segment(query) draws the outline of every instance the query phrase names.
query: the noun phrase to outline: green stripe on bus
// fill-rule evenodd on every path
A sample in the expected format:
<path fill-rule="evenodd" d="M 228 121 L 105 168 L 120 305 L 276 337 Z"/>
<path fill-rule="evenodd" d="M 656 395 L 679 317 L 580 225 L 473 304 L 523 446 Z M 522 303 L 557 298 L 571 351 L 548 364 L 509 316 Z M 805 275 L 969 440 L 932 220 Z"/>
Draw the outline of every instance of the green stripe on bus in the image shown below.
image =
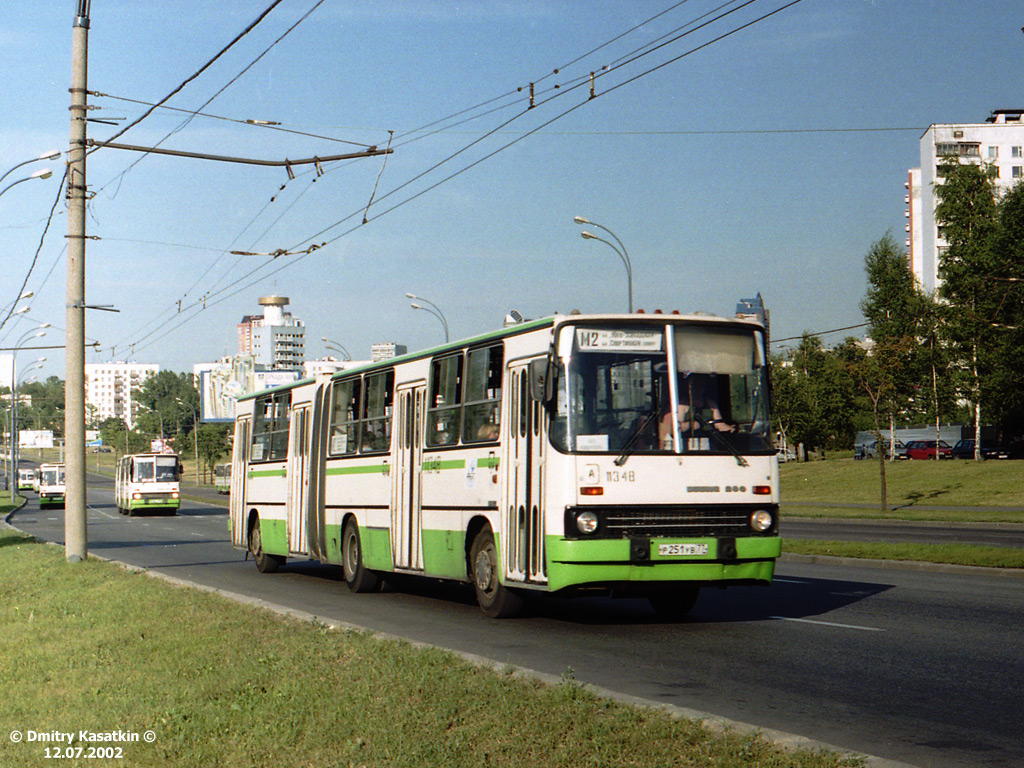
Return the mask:
<path fill-rule="evenodd" d="M 270 477 L 286 477 L 286 469 L 273 469 L 271 470 L 249 470 L 248 475 L 249 478 Z"/>
<path fill-rule="evenodd" d="M 456 469 L 465 469 L 468 462 L 464 459 L 445 460 L 427 459 L 422 462 L 421 470 L 426 471 L 436 471 Z M 500 463 L 499 458 L 495 456 L 476 459 L 476 468 L 488 468 L 497 467 Z"/>
<path fill-rule="evenodd" d="M 389 464 L 380 464 L 378 465 L 363 465 L 332 467 L 328 467 L 325 471 L 326 475 L 374 474 L 389 474 Z"/>

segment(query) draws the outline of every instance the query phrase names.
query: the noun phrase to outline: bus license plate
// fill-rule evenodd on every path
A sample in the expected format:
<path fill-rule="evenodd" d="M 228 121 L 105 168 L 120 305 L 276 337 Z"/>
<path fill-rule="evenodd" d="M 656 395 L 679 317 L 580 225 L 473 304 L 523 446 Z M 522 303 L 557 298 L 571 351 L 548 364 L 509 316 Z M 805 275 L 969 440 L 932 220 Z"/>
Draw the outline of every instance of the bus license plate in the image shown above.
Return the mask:
<path fill-rule="evenodd" d="M 702 544 L 687 543 L 683 544 L 659 544 L 657 553 L 661 556 L 700 556 L 707 555 L 709 550 L 708 544 Z"/>

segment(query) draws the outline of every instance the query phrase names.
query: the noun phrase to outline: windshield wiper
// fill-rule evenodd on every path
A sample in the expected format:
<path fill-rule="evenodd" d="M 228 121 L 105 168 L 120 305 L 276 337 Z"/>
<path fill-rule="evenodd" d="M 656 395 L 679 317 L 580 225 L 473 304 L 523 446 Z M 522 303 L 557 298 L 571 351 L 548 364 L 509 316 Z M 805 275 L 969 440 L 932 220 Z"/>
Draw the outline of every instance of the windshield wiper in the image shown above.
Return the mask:
<path fill-rule="evenodd" d="M 747 460 L 743 457 L 735 446 L 729 441 L 717 430 L 707 423 L 697 412 L 693 411 L 692 415 L 704 431 L 710 432 L 719 442 L 719 444 L 735 457 L 739 466 L 744 467 L 750 466 Z"/>
<path fill-rule="evenodd" d="M 620 454 L 614 461 L 615 466 L 623 466 L 631 453 L 631 448 L 636 441 L 656 419 L 659 413 L 658 409 L 653 409 L 625 443 Z"/>

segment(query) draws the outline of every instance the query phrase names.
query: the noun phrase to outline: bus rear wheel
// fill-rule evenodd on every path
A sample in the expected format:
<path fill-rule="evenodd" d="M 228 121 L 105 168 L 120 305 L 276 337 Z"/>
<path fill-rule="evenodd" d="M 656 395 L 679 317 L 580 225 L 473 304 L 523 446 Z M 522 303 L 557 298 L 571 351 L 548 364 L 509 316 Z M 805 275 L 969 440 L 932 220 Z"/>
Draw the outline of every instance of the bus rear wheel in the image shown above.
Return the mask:
<path fill-rule="evenodd" d="M 280 556 L 268 554 L 263 550 L 260 526 L 260 522 L 257 517 L 251 526 L 249 534 L 249 550 L 252 555 L 258 569 L 262 573 L 274 573 L 286 559 Z"/>
<path fill-rule="evenodd" d="M 492 618 L 509 618 L 518 615 L 523 610 L 524 600 L 522 596 L 501 584 L 499 576 L 499 560 L 491 528 L 487 525 L 478 533 L 473 542 L 470 553 L 471 576 L 474 584 L 477 601 L 484 614 Z"/>
<path fill-rule="evenodd" d="M 353 593 L 362 593 L 379 591 L 381 587 L 381 579 L 373 572 L 366 569 L 363 562 L 361 550 L 361 545 L 358 526 L 354 518 L 350 518 L 345 523 L 342 536 L 342 562 L 343 574 L 347 585 Z"/>
<path fill-rule="evenodd" d="M 682 620 L 694 607 L 699 596 L 700 588 L 696 586 L 683 586 L 673 590 L 652 595 L 648 599 L 652 607 L 659 616 L 670 621 Z"/>

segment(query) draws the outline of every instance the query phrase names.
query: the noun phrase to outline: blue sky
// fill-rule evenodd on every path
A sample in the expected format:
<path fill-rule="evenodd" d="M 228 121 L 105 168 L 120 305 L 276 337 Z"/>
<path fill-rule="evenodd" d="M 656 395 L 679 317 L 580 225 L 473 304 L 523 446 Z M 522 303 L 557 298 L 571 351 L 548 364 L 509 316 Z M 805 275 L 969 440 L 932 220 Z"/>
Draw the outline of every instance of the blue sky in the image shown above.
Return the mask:
<path fill-rule="evenodd" d="M 87 303 L 116 306 L 120 313 L 89 312 L 86 333 L 101 346 L 86 361 L 135 360 L 178 370 L 236 351 L 235 324 L 269 292 L 291 297 L 290 309 L 307 323 L 307 356 L 322 356 L 325 335 L 364 359 L 374 341 L 397 341 L 417 350 L 442 340 L 440 322 L 410 308 L 405 292 L 419 293 L 443 308 L 455 339 L 495 328 L 513 307 L 529 318 L 561 311 L 625 311 L 627 298 L 624 266 L 610 247 L 580 238 L 579 214 L 611 228 L 630 250 L 636 308 L 731 313 L 737 300 L 761 292 L 771 312 L 774 338 L 861 324 L 865 252 L 888 229 L 903 243 L 905 171 L 917 164 L 919 135 L 933 122 L 983 122 L 993 108 L 1020 108 L 1024 12 L 1004 0 L 934 1 L 806 0 L 715 43 L 711 40 L 784 5 L 787 0 L 757 0 L 716 23 L 597 78 L 594 100 L 580 79 L 722 5 L 717 1 L 408 0 L 374 3 L 327 0 L 202 111 L 231 121 L 160 109 L 118 140 L 122 143 L 275 160 L 337 154 L 395 139 L 390 157 L 324 164 L 322 176 L 300 168 L 293 181 L 280 169 L 136 154 L 107 148 L 90 155 L 88 232 Z M 271 0 L 157 3 L 97 0 L 91 4 L 89 83 L 96 118 L 135 120 L 146 107 L 123 99 L 155 103 L 203 65 L 263 11 Z M 0 18 L 0 106 L 0 172 L 49 149 L 67 149 L 72 2 L 14 1 Z M 62 201 L 32 266 L 63 168 L 53 162 L 54 178 L 20 184 L 0 198 L 0 306 L 13 302 L 30 267 L 31 318 L 54 325 L 45 342 L 63 344 L 66 217 Z M 257 28 L 167 104 L 182 110 L 198 110 L 315 5 L 317 0 L 284 0 Z M 64 377 L 63 352 L 19 354 L 22 364 L 46 353 L 44 374 Z M 300 250 L 326 243 L 307 256 L 236 257 L 228 251 Z M 0 347 L 11 344 L 32 326 L 11 321 L 0 332 Z M 288 133 L 242 124 L 247 119 L 277 121 Z M 89 137 L 103 140 L 118 129 L 93 123 Z M 524 109 L 529 82 L 536 82 L 536 108 Z M 376 186 L 366 225 L 359 225 Z"/>

